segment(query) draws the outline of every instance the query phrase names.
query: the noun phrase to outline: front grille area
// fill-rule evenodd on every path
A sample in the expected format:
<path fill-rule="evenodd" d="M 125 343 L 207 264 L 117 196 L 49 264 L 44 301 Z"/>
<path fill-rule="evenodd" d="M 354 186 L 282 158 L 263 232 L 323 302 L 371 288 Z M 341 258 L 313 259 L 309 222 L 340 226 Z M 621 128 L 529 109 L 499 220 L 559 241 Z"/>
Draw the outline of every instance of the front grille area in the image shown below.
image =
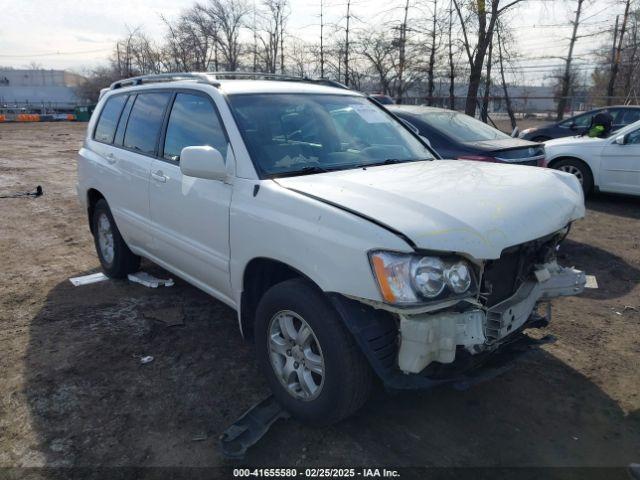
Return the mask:
<path fill-rule="evenodd" d="M 555 248 L 564 237 L 558 234 L 554 234 L 543 238 L 505 249 L 498 260 L 488 261 L 485 266 L 481 284 L 481 296 L 486 307 L 491 307 L 513 296 L 518 289 L 533 273 L 536 264 L 542 264 L 551 260 L 555 254 Z"/>

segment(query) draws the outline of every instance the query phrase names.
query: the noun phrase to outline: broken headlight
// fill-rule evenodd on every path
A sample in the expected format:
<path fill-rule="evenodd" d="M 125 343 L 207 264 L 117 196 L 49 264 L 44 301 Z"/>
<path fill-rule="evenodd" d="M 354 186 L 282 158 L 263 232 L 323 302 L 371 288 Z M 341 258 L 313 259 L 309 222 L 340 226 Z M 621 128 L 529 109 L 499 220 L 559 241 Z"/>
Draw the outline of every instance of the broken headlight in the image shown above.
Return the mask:
<path fill-rule="evenodd" d="M 375 251 L 370 253 L 370 261 L 383 299 L 388 303 L 400 305 L 423 303 L 427 301 L 442 300 L 469 295 L 475 288 L 474 274 L 470 263 L 458 257 L 421 256 L 417 255 L 382 251 Z"/>

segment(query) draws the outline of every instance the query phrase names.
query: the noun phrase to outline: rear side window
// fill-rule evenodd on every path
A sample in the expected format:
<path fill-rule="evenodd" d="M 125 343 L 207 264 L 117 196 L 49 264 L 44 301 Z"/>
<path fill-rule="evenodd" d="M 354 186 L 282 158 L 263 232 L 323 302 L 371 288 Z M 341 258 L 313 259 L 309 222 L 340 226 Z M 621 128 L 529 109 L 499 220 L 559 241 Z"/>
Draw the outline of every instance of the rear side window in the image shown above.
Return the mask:
<path fill-rule="evenodd" d="M 164 112 L 171 95 L 168 91 L 167 92 L 142 93 L 138 94 L 128 119 L 124 140 L 124 147 L 146 154 L 154 154 L 158 136 L 162 124 Z"/>
<path fill-rule="evenodd" d="M 124 94 L 112 97 L 107 100 L 101 112 L 95 132 L 94 139 L 101 142 L 108 143 L 112 143 L 113 141 L 116 128 L 121 112 L 127 98 Z"/>
<path fill-rule="evenodd" d="M 123 145 L 124 136 L 128 118 L 134 102 L 135 102 L 136 95 L 129 96 L 122 113 L 120 117 L 120 120 L 116 130 L 114 141 L 114 145 L 121 146 Z"/>
<path fill-rule="evenodd" d="M 640 120 L 640 109 L 629 109 L 631 110 L 626 110 L 624 111 L 624 115 L 621 121 L 617 122 L 624 125 L 628 125 L 637 121 Z"/>
<path fill-rule="evenodd" d="M 178 93 L 173 104 L 167 127 L 163 157 L 168 160 L 178 161 L 183 148 L 190 146 L 210 146 L 216 148 L 226 159 L 227 145 L 227 140 L 215 108 L 211 101 L 200 95 Z"/>

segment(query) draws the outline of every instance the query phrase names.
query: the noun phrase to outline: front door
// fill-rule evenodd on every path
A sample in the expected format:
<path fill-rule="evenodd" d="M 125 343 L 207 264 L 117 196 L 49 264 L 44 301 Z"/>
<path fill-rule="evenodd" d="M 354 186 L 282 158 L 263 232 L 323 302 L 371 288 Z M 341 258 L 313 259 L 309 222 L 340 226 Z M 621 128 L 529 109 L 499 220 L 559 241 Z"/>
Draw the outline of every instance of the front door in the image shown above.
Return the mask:
<path fill-rule="evenodd" d="M 640 195 L 640 127 L 626 135 L 625 143 L 621 145 L 615 142 L 616 134 L 614 133 L 609 144 L 603 148 L 600 166 L 601 172 L 601 177 L 600 188 L 602 191 L 637 195 Z"/>
<path fill-rule="evenodd" d="M 178 92 L 174 99 L 160 151 L 161 158 L 155 160 L 151 167 L 150 194 L 150 212 L 154 230 L 153 254 L 202 288 L 221 296 L 231 297 L 229 274 L 229 212 L 232 189 L 231 185 L 219 181 L 182 176 L 179 164 L 181 151 L 184 147 L 208 145 L 218 149 L 226 159 L 231 157 L 231 149 L 215 105 L 208 95 L 192 92 L 186 93 Z"/>

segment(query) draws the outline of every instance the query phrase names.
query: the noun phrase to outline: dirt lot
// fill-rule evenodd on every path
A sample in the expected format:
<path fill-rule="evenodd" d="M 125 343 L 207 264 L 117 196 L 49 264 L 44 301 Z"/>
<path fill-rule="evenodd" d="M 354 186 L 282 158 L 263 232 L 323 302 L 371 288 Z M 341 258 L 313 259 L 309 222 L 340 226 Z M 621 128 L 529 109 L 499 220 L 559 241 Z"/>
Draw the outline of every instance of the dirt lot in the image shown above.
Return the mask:
<path fill-rule="evenodd" d="M 41 183 L 46 195 L 37 199 L 0 199 L 0 466 L 203 466 L 234 465 L 224 460 L 217 448 L 217 436 L 245 410 L 268 392 L 254 365 L 252 348 L 240 340 L 233 311 L 180 280 L 171 288 L 153 290 L 121 280 L 73 288 L 67 278 L 99 271 L 85 216 L 75 198 L 75 157 L 86 125 L 80 124 L 42 124 L 0 124 L 0 193 L 32 189 Z M 621 466 L 640 461 L 640 200 L 599 196 L 588 201 L 588 219 L 577 223 L 561 252 L 564 261 L 597 276 L 600 287 L 577 297 L 554 301 L 554 320 L 548 330 L 558 341 L 531 355 L 501 377 L 462 392 L 446 388 L 418 394 L 387 395 L 380 390 L 356 416 L 330 429 L 311 429 L 290 420 L 278 423 L 251 452 L 246 464 L 266 466 L 300 465 L 477 466 Z M 154 309 L 175 306 L 184 312 L 184 326 L 172 326 L 150 318 Z M 144 268 L 162 276 L 169 274 L 147 263 Z M 139 358 L 149 354 L 156 360 L 143 366 Z"/>

